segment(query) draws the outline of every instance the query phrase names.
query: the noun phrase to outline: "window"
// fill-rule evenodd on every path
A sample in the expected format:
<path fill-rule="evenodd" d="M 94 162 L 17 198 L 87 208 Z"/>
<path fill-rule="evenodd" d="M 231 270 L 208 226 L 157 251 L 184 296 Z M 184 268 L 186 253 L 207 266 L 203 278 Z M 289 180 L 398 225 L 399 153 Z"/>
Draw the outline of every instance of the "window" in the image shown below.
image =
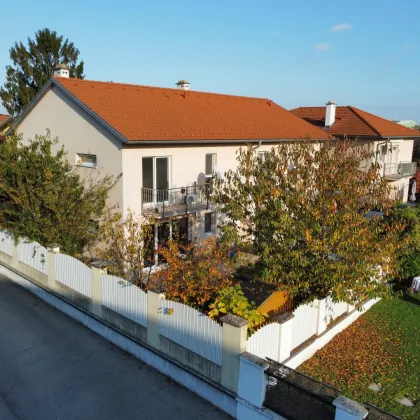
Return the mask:
<path fill-rule="evenodd" d="M 260 152 L 258 152 L 258 157 L 259 161 L 264 162 L 266 157 L 266 152 L 264 151 Z"/>
<path fill-rule="evenodd" d="M 212 176 L 215 170 L 216 162 L 216 154 L 206 154 L 205 163 L 205 175 L 208 176 Z"/>
<path fill-rule="evenodd" d="M 379 159 L 381 162 L 385 162 L 385 158 L 387 154 L 388 145 L 382 145 L 380 148 Z"/>
<path fill-rule="evenodd" d="M 168 201 L 169 177 L 169 157 L 147 157 L 142 159 L 142 175 L 143 197 L 143 202 L 146 203 Z"/>
<path fill-rule="evenodd" d="M 79 166 L 91 168 L 96 168 L 97 166 L 97 157 L 96 155 L 88 154 L 82 154 L 78 153 L 77 155 L 76 153 L 76 165 Z"/>
<path fill-rule="evenodd" d="M 204 225 L 205 230 L 205 234 L 213 234 L 214 232 L 214 214 L 216 213 L 205 213 L 205 221 Z"/>

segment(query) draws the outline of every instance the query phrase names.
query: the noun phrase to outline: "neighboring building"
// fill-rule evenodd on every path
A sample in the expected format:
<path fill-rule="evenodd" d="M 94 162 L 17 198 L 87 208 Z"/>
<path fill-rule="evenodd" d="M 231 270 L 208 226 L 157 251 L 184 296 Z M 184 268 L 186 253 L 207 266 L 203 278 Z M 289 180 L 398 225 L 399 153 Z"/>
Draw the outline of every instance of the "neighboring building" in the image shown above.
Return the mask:
<path fill-rule="evenodd" d="M 179 89 L 158 88 L 116 83 L 72 79 L 67 77 L 54 77 L 49 81 L 16 122 L 15 129 L 29 139 L 50 129 L 52 136 L 56 136 L 68 152 L 69 161 L 90 171 L 100 170 L 120 179 L 110 193 L 110 203 L 117 203 L 121 211 L 132 210 L 147 217 L 152 214 L 161 220 L 155 233 L 155 245 L 169 237 L 176 231 L 192 240 L 214 234 L 216 229 L 214 208 L 208 201 L 208 186 L 212 175 L 237 168 L 236 153 L 239 147 L 252 143 L 262 152 L 283 141 L 308 138 L 319 141 L 328 137 L 326 132 L 302 120 L 270 100 L 191 91 L 188 82 L 184 80 L 178 83 Z M 59 74 L 66 76 L 60 67 Z"/>
<path fill-rule="evenodd" d="M 9 115 L 1 114 L 0 115 L 0 142 L 3 141 L 4 141 L 6 133 L 10 127 L 12 120 L 12 119 Z"/>
<path fill-rule="evenodd" d="M 419 127 L 419 124 L 412 120 L 402 120 L 398 121 L 393 121 L 400 125 L 413 129 L 417 129 L 415 128 Z"/>
<path fill-rule="evenodd" d="M 372 144 L 375 159 L 381 166 L 381 173 L 395 188 L 403 202 L 407 201 L 410 190 L 410 180 L 416 172 L 416 163 L 412 162 L 413 146 L 414 139 L 420 138 L 420 132 L 411 129 L 361 110 L 351 106 L 337 106 L 331 100 L 325 107 L 302 107 L 291 110 L 292 113 L 318 128 L 337 138 L 348 138 L 355 141 L 355 145 L 368 142 Z"/>

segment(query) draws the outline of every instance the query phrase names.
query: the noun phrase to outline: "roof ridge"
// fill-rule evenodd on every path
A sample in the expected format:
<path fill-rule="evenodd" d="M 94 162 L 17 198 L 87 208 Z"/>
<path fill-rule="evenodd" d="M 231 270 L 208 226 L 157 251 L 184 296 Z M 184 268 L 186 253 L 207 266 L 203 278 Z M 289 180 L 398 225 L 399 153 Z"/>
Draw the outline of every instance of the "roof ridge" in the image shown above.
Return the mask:
<path fill-rule="evenodd" d="M 361 118 L 370 126 L 382 137 L 387 137 L 383 135 L 369 123 L 365 120 L 365 118 L 360 115 L 359 112 L 362 112 L 371 116 L 375 118 L 379 119 L 388 123 L 390 123 L 403 128 L 409 130 L 418 135 L 417 131 L 408 127 L 402 126 L 399 124 L 395 122 L 382 117 L 371 113 L 367 111 L 364 111 L 354 107 L 350 107 L 348 108 L 353 108 L 356 112 L 357 115 Z"/>
<path fill-rule="evenodd" d="M 383 137 L 381 133 L 361 115 L 360 114 L 358 111 L 364 112 L 361 110 L 359 110 L 359 109 L 349 105 L 348 108 L 349 109 L 359 118 L 366 124 L 376 133 L 379 135 L 377 136 Z"/>
<path fill-rule="evenodd" d="M 106 84 L 127 86 L 139 88 L 148 88 L 173 91 L 179 93 L 183 92 L 187 92 L 187 95 L 192 94 L 201 94 L 218 96 L 227 97 L 231 97 L 239 99 L 249 99 L 261 101 L 270 101 L 274 103 L 276 102 L 269 98 L 238 95 L 228 94 L 213 92 L 190 90 L 185 91 L 178 88 L 163 87 L 157 86 L 153 86 L 137 84 L 120 82 L 106 81 L 102 81 L 87 79 L 68 78 L 64 77 L 56 77 L 52 77 L 59 82 L 63 80 L 74 80 L 80 82 L 86 82 L 102 84 Z"/>

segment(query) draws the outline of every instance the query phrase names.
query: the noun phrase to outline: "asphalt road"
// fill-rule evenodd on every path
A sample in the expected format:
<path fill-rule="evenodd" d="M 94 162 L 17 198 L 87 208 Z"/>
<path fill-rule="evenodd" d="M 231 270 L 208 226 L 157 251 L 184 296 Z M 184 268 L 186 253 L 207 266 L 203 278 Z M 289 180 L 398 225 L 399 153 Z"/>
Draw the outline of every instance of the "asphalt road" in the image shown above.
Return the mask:
<path fill-rule="evenodd" d="M 228 417 L 195 395 L 56 310 L 25 290 L 0 276 L 0 420 L 31 419 L 50 420 L 101 419 L 186 419 L 227 419 Z"/>

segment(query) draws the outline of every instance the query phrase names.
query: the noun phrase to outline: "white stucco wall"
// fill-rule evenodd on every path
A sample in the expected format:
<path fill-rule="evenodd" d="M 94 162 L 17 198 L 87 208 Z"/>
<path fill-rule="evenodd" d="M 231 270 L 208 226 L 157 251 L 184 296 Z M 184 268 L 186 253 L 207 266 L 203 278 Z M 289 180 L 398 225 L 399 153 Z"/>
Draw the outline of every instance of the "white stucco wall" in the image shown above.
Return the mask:
<path fill-rule="evenodd" d="M 97 155 L 97 168 L 77 168 L 84 175 L 101 176 L 108 174 L 117 177 L 122 171 L 122 160 L 121 156 L 122 142 L 114 136 L 68 98 L 58 89 L 58 88 L 52 87 L 26 117 L 17 128 L 17 132 L 22 133 L 24 139 L 34 138 L 36 134 L 45 134 L 48 128 L 51 132 L 51 136 L 60 138 L 57 148 L 63 145 L 68 153 L 68 161 L 75 166 L 77 153 L 92 154 Z M 111 190 L 109 196 L 109 204 L 122 207 L 122 184 L 120 180 Z"/>
<path fill-rule="evenodd" d="M 167 147 L 152 147 L 148 146 L 140 147 L 124 147 L 122 151 L 123 173 L 123 201 L 124 209 L 129 208 L 137 213 L 141 212 L 142 163 L 142 157 L 170 157 L 169 179 L 170 178 L 169 188 L 175 188 L 193 185 L 198 179 L 199 174 L 205 174 L 205 158 L 206 154 L 216 153 L 216 170 L 222 174 L 230 169 L 235 169 L 237 165 L 236 156 L 236 151 L 242 146 L 238 145 L 217 145 L 201 146 L 197 145 L 175 146 L 171 146 Z M 270 151 L 273 145 L 263 144 L 257 151 Z"/>

